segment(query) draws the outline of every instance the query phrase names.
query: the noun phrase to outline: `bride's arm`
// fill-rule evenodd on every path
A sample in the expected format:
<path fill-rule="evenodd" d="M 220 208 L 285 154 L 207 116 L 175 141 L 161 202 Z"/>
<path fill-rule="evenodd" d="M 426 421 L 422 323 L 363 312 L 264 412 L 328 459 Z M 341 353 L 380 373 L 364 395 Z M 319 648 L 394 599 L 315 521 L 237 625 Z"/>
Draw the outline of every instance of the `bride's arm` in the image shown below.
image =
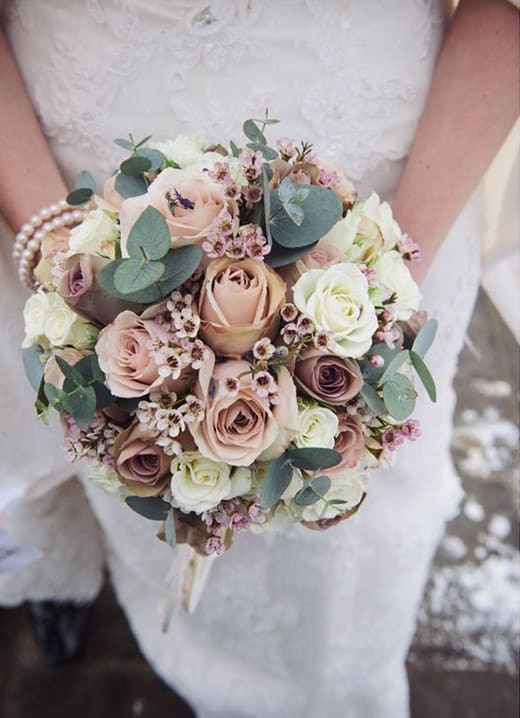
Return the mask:
<path fill-rule="evenodd" d="M 518 113 L 519 16 L 515 8 L 504 0 L 461 0 L 452 22 L 438 60 L 428 98 L 401 181 L 393 201 L 394 212 L 404 231 L 408 232 L 421 246 L 424 261 L 412 265 L 417 280 L 424 277 L 446 234 L 511 128 Z"/>
<path fill-rule="evenodd" d="M 22 79 L 3 32 L 0 27 L 0 213 L 15 231 L 37 211 L 65 197 L 67 193 L 66 187 L 37 120 Z"/>

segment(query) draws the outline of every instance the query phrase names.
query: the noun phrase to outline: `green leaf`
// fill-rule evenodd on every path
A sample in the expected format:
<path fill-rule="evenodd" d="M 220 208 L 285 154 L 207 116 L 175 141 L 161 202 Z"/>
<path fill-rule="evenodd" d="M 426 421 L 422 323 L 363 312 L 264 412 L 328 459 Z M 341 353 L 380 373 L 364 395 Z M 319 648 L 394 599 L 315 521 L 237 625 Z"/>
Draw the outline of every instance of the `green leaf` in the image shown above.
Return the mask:
<path fill-rule="evenodd" d="M 325 188 L 313 185 L 308 187 L 308 194 L 305 200 L 301 203 L 304 213 L 304 217 L 300 225 L 296 226 L 293 219 L 288 214 L 280 198 L 278 190 L 271 190 L 271 202 L 270 227 L 273 238 L 279 245 L 291 249 L 310 245 L 320 240 L 335 225 L 342 215 L 342 203 L 335 193 Z"/>
<path fill-rule="evenodd" d="M 296 194 L 297 188 L 296 184 L 290 180 L 291 179 L 287 177 L 283 179 L 278 188 L 278 196 L 282 204 L 284 205 L 294 198 Z"/>
<path fill-rule="evenodd" d="M 92 190 L 93 193 L 96 189 L 95 181 L 93 177 L 90 172 L 86 171 L 82 171 L 75 180 L 74 189 L 83 189 L 83 188 Z"/>
<path fill-rule="evenodd" d="M 66 380 L 68 380 L 76 385 L 85 386 L 88 382 L 84 378 L 81 372 L 76 367 L 71 365 L 65 360 L 57 354 L 54 356 L 55 360 L 64 376 Z"/>
<path fill-rule="evenodd" d="M 427 320 L 417 335 L 412 346 L 412 350 L 421 357 L 424 357 L 433 343 L 438 327 L 438 321 L 432 317 L 431 319 Z"/>
<path fill-rule="evenodd" d="M 232 141 L 230 141 L 230 147 L 232 154 L 232 156 L 236 158 L 239 156 L 240 152 L 240 151 L 237 145 Z"/>
<path fill-rule="evenodd" d="M 290 202 L 284 205 L 284 209 L 296 226 L 300 227 L 303 222 L 305 213 L 302 207 L 298 204 Z"/>
<path fill-rule="evenodd" d="M 362 397 L 365 401 L 371 411 L 376 415 L 383 415 L 387 413 L 387 409 L 385 404 L 378 394 L 374 386 L 365 382 L 362 387 L 360 392 Z"/>
<path fill-rule="evenodd" d="M 410 357 L 408 350 L 404 350 L 398 352 L 392 359 L 385 369 L 379 381 L 379 384 L 382 385 L 392 377 Z"/>
<path fill-rule="evenodd" d="M 247 138 L 252 142 L 262 144 L 267 144 L 264 136 L 257 125 L 252 119 L 249 119 L 244 122 L 243 127 L 243 131 Z"/>
<path fill-rule="evenodd" d="M 413 351 L 410 351 L 410 355 L 412 363 L 418 375 L 432 402 L 436 402 L 437 397 L 435 381 L 424 361 L 420 355 Z"/>
<path fill-rule="evenodd" d="M 176 536 L 175 515 L 173 509 L 168 513 L 165 522 L 165 537 L 167 542 L 170 546 L 175 547 L 177 542 L 176 541 Z"/>
<path fill-rule="evenodd" d="M 118 138 L 113 140 L 114 144 L 124 149 L 132 151 L 134 147 L 132 142 L 126 139 L 122 138 Z"/>
<path fill-rule="evenodd" d="M 260 504 L 265 510 L 274 505 L 281 497 L 292 479 L 293 469 L 290 463 L 285 459 L 285 455 L 283 455 L 272 462 L 262 484 L 260 491 Z"/>
<path fill-rule="evenodd" d="M 417 394 L 410 380 L 405 376 L 401 374 L 396 374 L 383 385 L 383 397 L 388 413 L 396 420 L 401 421 L 407 418 L 414 411 Z"/>
<path fill-rule="evenodd" d="M 126 504 L 135 512 L 148 519 L 155 521 L 165 521 L 167 518 L 171 510 L 171 505 L 166 502 L 160 497 L 156 496 L 152 497 L 127 496 L 125 500 Z"/>
<path fill-rule="evenodd" d="M 329 490 L 331 485 L 331 479 L 326 476 L 313 477 L 310 482 L 296 494 L 294 500 L 297 505 L 302 506 L 306 506 L 311 505 L 324 498 L 324 497 Z"/>
<path fill-rule="evenodd" d="M 116 177 L 115 187 L 118 193 L 124 198 L 135 197 L 146 193 L 147 189 L 147 183 L 141 175 L 135 176 L 131 176 L 120 173 L 118 173 Z"/>
<path fill-rule="evenodd" d="M 267 171 L 266 166 L 262 166 L 263 203 L 264 219 L 266 231 L 266 235 L 268 242 L 269 246 L 272 246 L 272 238 L 269 225 L 270 207 L 270 198 L 269 179 Z"/>
<path fill-rule="evenodd" d="M 22 350 L 22 359 L 25 372 L 28 379 L 35 392 L 39 390 L 43 375 L 45 365 L 41 360 L 43 350 L 40 345 L 35 344 Z"/>
<path fill-rule="evenodd" d="M 141 147 L 149 141 L 152 137 L 152 135 L 148 135 L 137 143 L 135 144 L 135 148 L 136 150 Z"/>
<path fill-rule="evenodd" d="M 310 245 L 303 247 L 299 247 L 292 249 L 288 249 L 273 242 L 270 253 L 265 258 L 266 263 L 275 268 L 285 266 L 294 262 L 303 256 L 304 256 L 317 244 L 316 242 Z"/>
<path fill-rule="evenodd" d="M 248 143 L 247 146 L 248 148 L 261 153 L 263 157 L 266 161 L 270 161 L 278 158 L 279 155 L 277 151 L 272 148 L 258 142 L 254 142 L 252 143 Z"/>
<path fill-rule="evenodd" d="M 148 206 L 140 215 L 131 228 L 128 236 L 127 245 L 127 251 L 131 258 L 142 260 L 144 256 L 148 259 L 157 260 L 165 256 L 170 248 L 171 239 L 167 224 L 164 218 L 160 212 L 152 206 Z"/>
<path fill-rule="evenodd" d="M 164 156 L 159 150 L 147 148 L 142 148 L 137 150 L 137 155 L 147 158 L 151 162 L 149 169 L 146 171 L 155 171 L 159 169 L 162 165 L 164 160 Z"/>
<path fill-rule="evenodd" d="M 151 161 L 146 157 L 138 155 L 134 155 L 121 163 L 120 168 L 121 173 L 128 176 L 132 176 L 141 175 L 145 172 L 150 170 L 151 165 Z"/>
<path fill-rule="evenodd" d="M 120 292 L 127 295 L 146 288 L 154 284 L 163 276 L 165 267 L 163 263 L 158 261 L 150 261 L 135 259 L 123 259 L 118 261 L 120 265 L 117 267 L 113 277 L 115 288 Z"/>
<path fill-rule="evenodd" d="M 69 205 L 75 206 L 87 203 L 93 195 L 93 190 L 89 188 L 80 188 L 74 190 L 67 195 L 66 200 Z"/>
<path fill-rule="evenodd" d="M 81 373 L 83 380 L 83 385 L 91 384 L 96 394 L 96 408 L 101 409 L 113 403 L 114 398 L 105 384 L 106 377 L 100 368 L 96 354 L 94 353 L 86 356 L 81 359 L 74 365 L 74 369 Z"/>
<path fill-rule="evenodd" d="M 301 448 L 291 449 L 285 452 L 284 457 L 296 468 L 308 470 L 317 470 L 330 468 L 340 463 L 342 459 L 341 454 L 335 450 L 318 447 Z"/>
<path fill-rule="evenodd" d="M 71 405 L 69 411 L 72 415 L 79 426 L 84 429 L 87 429 L 96 411 L 96 394 L 92 386 L 78 388 L 73 394 L 69 394 L 68 399 Z"/>

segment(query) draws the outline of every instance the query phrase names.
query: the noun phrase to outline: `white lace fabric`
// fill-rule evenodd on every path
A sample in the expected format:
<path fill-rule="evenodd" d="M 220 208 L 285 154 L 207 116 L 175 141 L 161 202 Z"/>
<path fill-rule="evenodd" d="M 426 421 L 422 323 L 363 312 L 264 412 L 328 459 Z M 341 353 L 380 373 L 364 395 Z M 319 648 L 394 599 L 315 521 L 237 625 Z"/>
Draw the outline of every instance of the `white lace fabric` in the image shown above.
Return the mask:
<path fill-rule="evenodd" d="M 342 718 L 405 718 L 409 712 L 404 664 L 429 563 L 445 521 L 455 508 L 460 492 L 449 463 L 449 430 L 453 401 L 451 382 L 478 283 L 478 228 L 470 206 L 452 230 L 424 286 L 425 307 L 442 322 L 431 360 L 439 385 L 439 402 L 432 406 L 421 400 L 419 412 L 424 421 L 424 437 L 402 451 L 396 468 L 373 476 L 367 500 L 356 518 L 322 534 L 296 527 L 284 534 L 242 535 L 228 554 L 216 561 L 199 608 L 193 616 L 178 614 L 166 635 L 161 634 L 160 601 L 166 601 L 165 581 L 172 558 L 169 548 L 155 539 L 156 527 L 91 485 L 88 494 L 104 532 L 113 582 L 143 651 L 162 677 L 191 702 L 200 718 L 280 718 L 288 716 Z M 87 168 L 100 180 L 113 171 L 121 154 L 111 141 L 131 130 L 136 137 L 154 133 L 155 139 L 196 131 L 213 141 L 240 140 L 243 119 L 262 116 L 265 106 L 283 122 L 268 132 L 313 141 L 318 151 L 334 159 L 362 190 L 392 196 L 424 103 L 445 26 L 440 2 L 433 0 L 173 0 L 8 0 L 5 7 L 6 29 L 54 153 L 68 178 Z M 17 355 L 1 357 L 6 364 L 20 361 Z M 29 480 L 20 464 L 20 481 Z"/>

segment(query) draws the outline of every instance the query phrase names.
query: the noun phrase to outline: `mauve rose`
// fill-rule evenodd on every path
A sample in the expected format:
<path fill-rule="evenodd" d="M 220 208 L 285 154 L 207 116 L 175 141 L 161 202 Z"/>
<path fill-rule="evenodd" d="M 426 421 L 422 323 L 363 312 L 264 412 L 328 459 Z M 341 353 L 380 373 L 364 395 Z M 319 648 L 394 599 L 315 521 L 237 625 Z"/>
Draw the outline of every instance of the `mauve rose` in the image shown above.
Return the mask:
<path fill-rule="evenodd" d="M 266 336 L 272 339 L 276 336 L 279 324 L 279 311 L 285 300 L 286 284 L 277 273 L 266 264 L 252 259 L 237 260 L 229 259 L 219 259 L 210 263 L 207 269 L 201 292 L 199 303 L 199 312 L 201 320 L 200 336 L 218 355 L 239 357 L 252 348 L 256 341 Z"/>
<path fill-rule="evenodd" d="M 295 366 L 294 377 L 297 386 L 308 395 L 322 402 L 335 406 L 343 405 L 359 393 L 363 383 L 361 371 L 357 362 L 350 359 L 322 353 L 319 349 L 311 348 L 302 353 Z"/>
<path fill-rule="evenodd" d="M 213 221 L 223 209 L 227 208 L 234 215 L 237 206 L 225 198 L 224 185 L 214 183 L 204 171 L 193 169 L 179 169 L 167 168 L 159 174 L 149 187 L 145 194 L 124 200 L 120 207 L 121 249 L 123 257 L 127 256 L 126 243 L 130 230 L 143 211 L 149 206 L 155 207 L 165 218 L 170 232 L 172 248 L 193 244 L 200 244 L 211 230 Z"/>
<path fill-rule="evenodd" d="M 64 269 L 57 286 L 57 292 L 74 311 L 98 325 L 103 326 L 113 321 L 123 310 L 135 310 L 138 305 L 112 296 L 102 289 L 97 280 L 96 275 L 110 260 L 90 254 L 79 254 L 69 257 L 64 263 Z"/>
<path fill-rule="evenodd" d="M 117 437 L 114 443 L 114 453 L 115 469 L 122 483 L 124 483 L 132 494 L 145 497 L 156 495 L 164 488 L 170 477 L 169 472 L 170 459 L 154 442 L 154 438 L 143 432 L 138 423 L 122 431 Z"/>
<path fill-rule="evenodd" d="M 348 468 L 355 468 L 364 453 L 365 439 L 361 418 L 357 414 L 352 415 L 342 412 L 339 416 L 339 430 L 335 440 L 334 450 L 340 453 L 342 457 L 342 461 L 327 472 L 332 476 L 339 473 Z"/>
<path fill-rule="evenodd" d="M 210 352 L 201 369 L 194 392 L 205 404 L 205 415 L 202 421 L 190 424 L 189 428 L 200 452 L 212 461 L 228 463 L 233 466 L 249 466 L 257 459 L 264 460 L 275 458 L 287 448 L 298 428 L 298 411 L 295 386 L 287 369 L 283 367 L 278 371 L 277 382 L 280 399 L 277 405 L 272 406 L 258 396 L 253 388 L 250 364 L 243 360 L 229 360 L 216 364 L 214 354 Z M 233 395 L 225 391 L 225 380 L 231 377 L 240 380 L 238 392 Z M 270 455 L 268 450 L 276 444 L 275 455 Z"/>

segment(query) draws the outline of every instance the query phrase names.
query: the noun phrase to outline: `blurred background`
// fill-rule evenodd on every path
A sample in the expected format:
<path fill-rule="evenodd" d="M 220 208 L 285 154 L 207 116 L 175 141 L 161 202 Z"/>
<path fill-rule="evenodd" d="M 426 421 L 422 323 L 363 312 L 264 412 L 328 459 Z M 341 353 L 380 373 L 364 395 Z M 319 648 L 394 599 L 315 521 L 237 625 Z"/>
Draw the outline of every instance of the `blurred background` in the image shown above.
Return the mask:
<path fill-rule="evenodd" d="M 412 718 L 516 718 L 519 710 L 518 677 L 520 654 L 520 559 L 518 535 L 520 470 L 518 450 L 518 424 L 520 312 L 519 176 L 520 128 L 517 123 L 480 187 L 483 233 L 483 281 L 455 382 L 458 400 L 452 447 L 455 470 L 461 477 L 465 493 L 458 515 L 449 523 L 433 564 L 417 621 L 416 634 L 408 657 Z M 4 718 L 106 718 L 186 718 L 193 715 L 187 706 L 155 677 L 140 654 L 108 584 L 93 609 L 87 642 L 79 659 L 73 664 L 56 670 L 45 665 L 33 640 L 26 608 L 0 609 L 0 715 Z"/>

